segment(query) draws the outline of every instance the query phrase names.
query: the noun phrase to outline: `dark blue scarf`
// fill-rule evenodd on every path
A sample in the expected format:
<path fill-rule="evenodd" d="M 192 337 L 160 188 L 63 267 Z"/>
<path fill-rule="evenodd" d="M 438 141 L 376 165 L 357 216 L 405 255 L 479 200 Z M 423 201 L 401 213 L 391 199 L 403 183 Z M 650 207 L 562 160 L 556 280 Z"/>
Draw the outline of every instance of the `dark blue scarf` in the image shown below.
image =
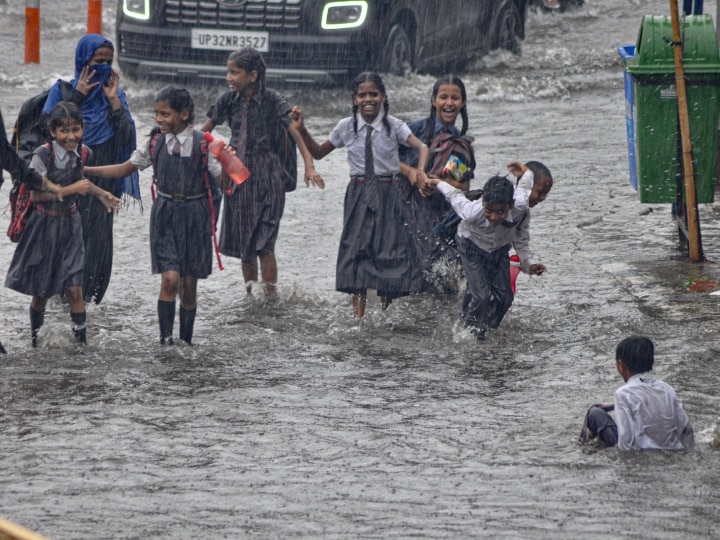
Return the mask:
<path fill-rule="evenodd" d="M 99 145 L 108 141 L 115 135 L 114 127 L 109 119 L 111 110 L 109 102 L 103 92 L 103 88 L 109 77 L 112 69 L 110 65 L 96 65 L 90 68 L 96 72 L 92 82 L 99 82 L 88 94 L 82 105 L 82 110 L 84 121 L 83 142 L 89 146 Z M 75 75 L 71 83 L 75 89 L 83 68 L 92 58 L 96 51 L 104 45 L 113 43 L 108 39 L 98 34 L 87 34 L 80 39 L 76 47 L 75 62 Z M 128 107 L 125 92 L 119 88 L 118 95 L 126 115 L 132 127 L 132 142 L 126 146 L 117 149 L 114 163 L 124 163 L 136 148 L 135 124 Z M 120 196 L 126 194 L 138 200 L 140 200 L 139 175 L 137 171 L 128 176 L 119 180 L 115 195 Z M 57 103 L 62 100 L 59 79 L 51 89 L 42 112 L 48 114 Z"/>

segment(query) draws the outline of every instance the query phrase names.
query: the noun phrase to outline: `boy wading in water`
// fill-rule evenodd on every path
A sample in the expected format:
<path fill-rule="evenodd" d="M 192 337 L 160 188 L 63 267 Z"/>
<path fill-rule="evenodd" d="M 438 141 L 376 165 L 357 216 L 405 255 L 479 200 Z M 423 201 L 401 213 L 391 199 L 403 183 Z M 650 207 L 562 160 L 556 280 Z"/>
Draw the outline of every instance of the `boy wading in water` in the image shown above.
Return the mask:
<path fill-rule="evenodd" d="M 511 286 L 509 254 L 510 247 L 514 244 L 523 270 L 531 274 L 540 275 L 547 269 L 543 264 L 535 263 L 529 245 L 529 211 L 515 208 L 513 184 L 505 177 L 496 176 L 488 180 L 483 189 L 482 200 L 470 201 L 464 193 L 438 178 L 430 178 L 427 184 L 437 187 L 461 219 L 455 237 L 467 282 L 467 289 L 464 297 L 461 318 L 478 340 L 484 340 L 488 329 L 498 327 L 515 298 Z"/>

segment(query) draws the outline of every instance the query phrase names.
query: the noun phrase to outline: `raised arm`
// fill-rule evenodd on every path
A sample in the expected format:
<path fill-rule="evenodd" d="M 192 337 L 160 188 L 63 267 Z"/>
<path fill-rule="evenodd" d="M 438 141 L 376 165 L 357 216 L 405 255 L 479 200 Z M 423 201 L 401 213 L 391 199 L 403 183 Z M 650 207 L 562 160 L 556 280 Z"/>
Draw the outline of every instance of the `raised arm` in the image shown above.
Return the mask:
<path fill-rule="evenodd" d="M 319 160 L 323 158 L 335 149 L 335 147 L 328 139 L 320 145 L 315 141 L 304 126 L 304 116 L 302 111 L 299 107 L 295 106 L 290 113 L 290 117 L 292 121 L 291 126 L 293 128 L 299 133 L 312 158 Z"/>

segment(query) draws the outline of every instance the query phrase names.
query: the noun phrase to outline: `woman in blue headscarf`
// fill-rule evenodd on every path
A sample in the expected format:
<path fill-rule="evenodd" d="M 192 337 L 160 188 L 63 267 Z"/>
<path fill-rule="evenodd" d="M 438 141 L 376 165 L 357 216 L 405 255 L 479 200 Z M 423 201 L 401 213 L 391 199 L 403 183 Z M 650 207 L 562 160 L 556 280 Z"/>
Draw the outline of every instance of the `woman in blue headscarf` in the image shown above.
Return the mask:
<path fill-rule="evenodd" d="M 110 40 L 98 34 L 86 34 L 77 44 L 75 56 L 75 74 L 72 83 L 73 92 L 70 100 L 81 108 L 85 122 L 83 140 L 93 151 L 87 166 L 96 166 L 121 163 L 127 160 L 136 146 L 136 134 L 134 121 L 129 110 L 125 93 L 119 86 L 119 75 L 112 67 L 114 47 Z M 86 260 L 85 261 L 83 289 L 86 302 L 94 301 L 100 303 L 108 286 L 112 268 L 113 244 L 112 240 L 113 216 L 95 197 L 84 196 L 79 198 L 79 208 L 82 218 Z M 135 172 L 122 180 L 88 177 L 93 183 L 119 197 L 140 199 L 139 174 Z M 67 83 L 59 79 L 51 89 L 43 110 L 46 115 L 63 98 L 62 85 Z"/>

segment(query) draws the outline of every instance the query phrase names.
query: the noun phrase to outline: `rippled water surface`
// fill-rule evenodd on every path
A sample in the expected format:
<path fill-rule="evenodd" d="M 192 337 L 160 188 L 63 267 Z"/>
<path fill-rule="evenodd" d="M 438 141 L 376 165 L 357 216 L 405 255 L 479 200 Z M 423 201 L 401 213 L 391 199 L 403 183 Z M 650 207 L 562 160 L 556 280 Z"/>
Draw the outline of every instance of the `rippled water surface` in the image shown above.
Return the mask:
<path fill-rule="evenodd" d="M 718 416 L 720 341 L 717 336 L 719 297 L 687 290 L 688 279 L 720 280 L 718 265 L 688 263 L 667 205 L 641 205 L 628 180 L 622 75 L 617 45 L 634 44 L 642 15 L 669 13 L 663 1 L 587 0 L 584 8 L 559 15 L 530 13 L 522 58 L 498 52 L 476 62 L 463 77 L 468 86 L 470 125 L 478 158 L 478 183 L 516 159 L 545 161 L 557 179 L 552 193 L 533 213 L 532 247 L 549 272 L 541 277 L 520 276 L 516 300 L 500 328 L 482 344 L 468 338 L 457 326 L 460 299 L 431 294 L 398 300 L 384 313 L 371 295 L 365 320 L 353 320 L 349 297 L 334 291 L 334 266 L 342 223 L 342 201 L 348 173 L 343 149 L 316 164 L 328 183 L 325 192 L 301 188 L 289 195 L 277 245 L 280 301 L 270 306 L 245 294 L 239 261 L 225 257 L 225 269 L 200 282 L 195 347 L 157 345 L 156 301 L 160 278 L 150 274 L 148 236 L 150 172 L 142 173 L 145 212 L 132 205 L 115 217 L 115 271 L 104 303 L 88 306 L 88 347 L 79 351 L 71 344 L 69 318 L 60 302 L 50 301 L 39 350 L 30 348 L 27 297 L 0 288 L 0 339 L 9 351 L 0 361 L 0 514 L 54 539 L 177 538 L 471 538 L 720 538 L 720 453 L 711 443 Z M 657 343 L 656 374 L 675 386 L 697 430 L 697 449 L 689 453 L 621 453 L 576 444 L 583 415 L 590 403 L 610 401 L 621 380 L 614 367 L 614 347 L 630 333 L 646 333 Z M 74 46 L 86 25 L 83 1 L 43 2 L 42 65 L 22 65 L 23 3 L 0 0 L 0 45 L 0 106 L 10 124 L 23 100 L 72 71 Z M 303 106 L 311 132 L 321 140 L 351 108 L 345 89 L 286 89 L 291 102 Z M 433 76 L 416 74 L 406 79 L 386 77 L 392 114 L 408 120 L 426 114 Z M 153 94 L 163 83 L 123 81 L 141 134 L 153 126 Z M 719 212 L 715 205 L 700 206 L 704 250 L 710 260 L 720 260 Z M 199 122 L 221 88 L 193 88 Z M 4 278 L 14 245 L 0 240 L 0 272 Z M 113 35 L 114 6 L 105 1 L 106 33 Z M 0 202 L 0 225 L 8 224 L 7 202 Z M 0 201 L 7 201 L 8 181 L 0 191 Z M 706 12 L 715 13 L 715 2 L 706 2 Z"/>

